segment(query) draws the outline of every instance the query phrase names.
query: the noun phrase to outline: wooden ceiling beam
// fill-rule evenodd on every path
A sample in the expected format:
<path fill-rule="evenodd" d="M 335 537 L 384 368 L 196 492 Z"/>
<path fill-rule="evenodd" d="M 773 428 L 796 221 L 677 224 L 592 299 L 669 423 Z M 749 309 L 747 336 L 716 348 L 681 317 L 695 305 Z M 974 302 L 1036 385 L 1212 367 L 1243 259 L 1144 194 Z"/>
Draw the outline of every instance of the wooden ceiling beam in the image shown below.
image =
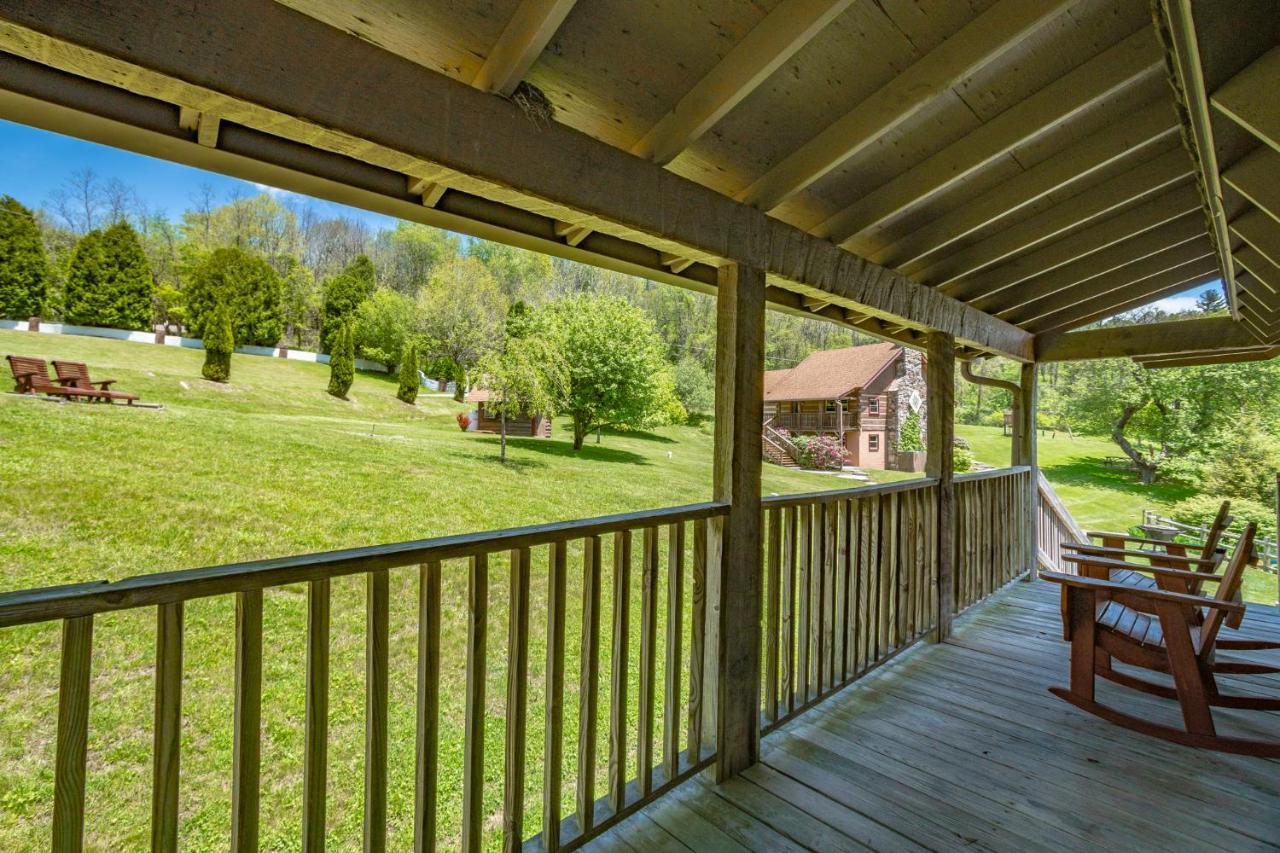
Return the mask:
<path fill-rule="evenodd" d="M 1223 181 L 1280 224 L 1280 153 L 1264 146 L 1252 151 L 1230 167 L 1223 174 Z"/>
<path fill-rule="evenodd" d="M 1246 246 L 1234 253 L 1234 259 L 1250 273 L 1255 280 L 1259 283 L 1274 297 L 1280 293 L 1280 267 L 1252 246 Z"/>
<path fill-rule="evenodd" d="M 661 279 L 704 289 L 708 266 L 730 260 L 762 269 L 775 282 L 821 290 L 863 312 L 955 335 L 959 341 L 1023 361 L 1030 357 L 1031 335 L 696 183 L 558 123 L 534 125 L 519 108 L 286 7 L 257 0 L 209 0 L 193 5 L 156 4 L 153 0 L 117 0 L 85 15 L 83 5 L 62 0 L 28 0 L 0 8 L 0 89 L 22 92 L 29 83 L 35 100 L 142 129 L 161 112 L 171 139 L 187 139 L 177 127 L 175 103 L 218 112 L 246 148 L 230 169 L 252 171 L 246 164 L 269 147 L 298 170 L 360 187 L 367 181 L 400 202 L 409 200 L 404 175 L 439 172 L 452 191 L 442 198 L 453 230 L 477 231 L 589 260 L 598 256 L 600 265 L 657 268 Z M 580 253 L 555 239 L 552 229 L 555 221 L 590 222 L 592 250 Z M 191 159 L 177 147 L 145 133 L 129 140 L 139 150 L 171 159 Z M 700 260 L 681 276 L 673 276 L 657 262 L 660 251 Z M 468 221 L 496 207 L 503 208 L 504 230 Z M 75 81 L 104 84 L 93 97 L 82 97 Z M 66 121 L 63 132 L 85 135 L 98 132 Z M 53 82 L 14 63 L 56 74 Z M 344 97 L 316 97 L 323 91 L 343 92 Z M 288 144 L 273 147 L 265 136 Z"/>
<path fill-rule="evenodd" d="M 1142 80 L 1152 78 L 1161 68 L 1160 52 L 1150 30 L 1144 27 L 973 130 L 972 132 L 825 220 L 813 232 L 862 255 L 878 248 L 866 233 L 963 180 L 1059 123 L 1076 116 Z"/>
<path fill-rule="evenodd" d="M 512 94 L 541 54 L 575 4 L 576 0 L 521 0 L 472 82 L 477 89 L 508 97 Z"/>
<path fill-rule="evenodd" d="M 1234 268 L 1231 258 L 1231 243 L 1226 217 L 1212 124 L 1191 0 L 1155 0 L 1152 5 L 1157 31 L 1165 48 L 1172 87 L 1186 131 L 1182 138 L 1196 167 L 1197 180 L 1202 192 L 1204 205 L 1230 311 L 1238 317 Z"/>
<path fill-rule="evenodd" d="M 669 163 L 698 139 L 851 5 L 852 0 L 783 0 L 686 93 L 674 107 L 631 147 L 631 153 L 662 165 Z"/>
<path fill-rule="evenodd" d="M 1192 169 L 1182 149 L 1174 149 L 1101 185 L 1088 188 L 1057 205 L 935 263 L 915 278 L 937 286 L 945 293 L 966 301 L 998 290 L 1061 265 L 1087 253 L 1156 226 L 1199 207 L 1199 195 L 1188 180 Z"/>
<path fill-rule="evenodd" d="M 917 230 L 868 255 L 871 259 L 911 276 L 928 265 L 928 259 L 951 244 L 987 227 L 1054 193 L 1061 191 L 1153 146 L 1172 139 L 1177 130 L 1172 110 L 1165 99 L 1154 102 L 1125 121 L 1117 122 L 1053 155 Z"/>
<path fill-rule="evenodd" d="M 1254 347 L 1258 344 L 1239 324 L 1227 317 L 1211 317 L 1129 326 L 1115 326 L 1050 336 L 1036 336 L 1036 361 L 1068 361 L 1101 358 L 1118 358 L 1237 350 Z"/>
<path fill-rule="evenodd" d="M 1280 109 L 1277 109 L 1276 99 L 1280 90 L 1280 45 L 1260 57 L 1218 89 L 1211 97 L 1211 105 L 1276 151 L 1280 151 Z"/>
<path fill-rule="evenodd" d="M 1048 334 L 1080 328 L 1111 317 L 1148 306 L 1160 300 L 1219 280 L 1216 270 L 1210 269 L 1208 264 L 1200 264 L 1198 273 L 1191 272 L 1197 265 L 1189 264 L 1142 281 L 1132 290 L 1122 288 L 1092 300 L 1089 304 L 1082 304 L 1032 324 L 1036 334 Z"/>
<path fill-rule="evenodd" d="M 991 296 L 970 303 L 981 310 L 1008 318 L 1026 307 L 1059 293 L 1074 294 L 1079 286 L 1149 257 L 1203 236 L 1204 224 L 1197 211 L 1193 210 L 1155 228 L 1128 239 L 1123 239 L 1099 251 L 1082 256 L 1047 273 L 1031 278 Z"/>
<path fill-rule="evenodd" d="M 1230 225 L 1231 231 L 1275 265 L 1280 267 L 1280 227 L 1263 212 L 1255 208 L 1247 211 L 1235 219 Z"/>
<path fill-rule="evenodd" d="M 1018 305 L 1018 293 L 1029 291 L 1051 293 L 1101 274 L 1204 233 L 1204 222 L 1199 210 L 1196 188 L 1188 186 L 1168 195 L 1185 197 L 1173 199 L 1163 196 L 1056 242 L 995 269 L 980 279 L 987 295 L 964 300 L 978 309 L 990 313 Z"/>
<path fill-rule="evenodd" d="M 1103 300 L 1110 299 L 1117 302 L 1163 288 L 1204 272 L 1203 258 L 1213 254 L 1212 247 L 1203 233 L 1198 231 L 1192 238 L 1177 245 L 1117 267 L 1111 271 L 1059 291 L 1036 298 L 1020 307 L 1001 312 L 1003 318 L 1034 331 L 1058 320 L 1064 314 L 1086 313 L 1106 304 Z"/>
<path fill-rule="evenodd" d="M 1133 359 L 1146 369 L 1159 369 L 1250 362 L 1263 361 L 1280 357 L 1280 347 L 1262 345 L 1256 348 L 1231 351 L 1215 354 L 1172 356 L 1141 357 Z"/>
<path fill-rule="evenodd" d="M 1078 0 L 1000 0 L 830 126 L 775 165 L 735 196 L 738 200 L 767 211 L 773 209 L 873 143 L 877 139 L 905 121 L 938 96 L 1011 49 L 1075 4 Z"/>

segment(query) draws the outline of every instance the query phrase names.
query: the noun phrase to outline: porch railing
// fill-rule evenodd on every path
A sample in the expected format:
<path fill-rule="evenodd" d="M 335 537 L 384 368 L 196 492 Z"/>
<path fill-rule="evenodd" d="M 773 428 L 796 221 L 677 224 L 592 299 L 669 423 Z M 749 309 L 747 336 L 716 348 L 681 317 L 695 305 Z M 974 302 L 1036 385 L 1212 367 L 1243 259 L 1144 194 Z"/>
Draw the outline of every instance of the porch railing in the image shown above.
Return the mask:
<path fill-rule="evenodd" d="M 814 412 L 802 412 L 798 413 L 778 413 L 773 416 L 773 428 L 800 431 L 825 431 L 836 432 L 840 427 L 840 418 L 838 413 Z M 851 413 L 846 413 L 844 423 L 846 429 L 854 429 L 856 422 L 856 416 Z"/>
<path fill-rule="evenodd" d="M 1037 544 L 1037 559 L 1041 567 L 1049 570 L 1075 574 L 1075 564 L 1062 560 L 1065 543 L 1089 541 L 1087 535 L 1064 505 L 1042 472 L 1038 472 L 1037 488 L 1039 497 L 1036 516 Z"/>
<path fill-rule="evenodd" d="M 53 850 L 79 850 L 83 843 L 94 617 L 112 611 L 154 607 L 157 616 L 151 839 L 152 850 L 178 849 L 185 602 L 213 596 L 235 596 L 235 666 L 231 797 L 233 850 L 255 850 L 258 846 L 264 590 L 303 582 L 307 587 L 302 849 L 321 850 L 325 841 L 330 664 L 330 584 L 336 577 L 364 575 L 366 586 L 364 848 L 377 851 L 387 847 L 389 572 L 415 566 L 418 574 L 415 796 L 412 816 L 415 850 L 436 849 L 441 743 L 441 580 L 446 569 L 464 560 L 467 577 L 461 847 L 480 850 L 486 830 L 486 688 L 492 636 L 490 562 L 507 565 L 507 630 L 505 729 L 501 833 L 504 849 L 518 849 L 525 840 L 531 562 L 544 549 L 547 572 L 541 831 L 533 845 L 550 851 L 578 845 L 709 763 L 715 752 L 702 738 L 703 637 L 708 520 L 727 513 L 727 504 L 707 503 L 662 510 L 129 578 L 0 595 L 0 627 L 62 620 L 62 641 L 54 779 Z M 575 786 L 571 814 L 562 818 L 564 729 L 566 581 L 571 553 L 581 565 L 581 650 L 578 721 Z M 607 728 L 606 795 L 596 798 L 599 726 Z M 602 622 L 609 626 L 609 671 L 600 672 Z M 631 627 L 633 580 L 639 580 L 639 626 Z M 662 727 L 655 751 L 655 706 L 661 697 Z M 600 708 L 601 674 L 608 680 L 609 706 Z M 628 701 L 628 680 L 639 682 L 635 708 Z M 681 642 L 687 624 L 690 640 L 687 660 Z M 660 672 L 656 655 L 660 643 L 665 652 Z M 602 592 L 612 611 L 602 611 Z M 638 654 L 630 645 L 638 632 Z"/>
<path fill-rule="evenodd" d="M 264 590 L 306 584 L 305 722 L 302 744 L 302 848 L 320 850 L 325 842 L 329 751 L 331 583 L 346 576 L 362 576 L 365 589 L 364 847 L 385 850 L 388 838 L 389 651 L 393 640 L 417 644 L 412 829 L 416 850 L 436 849 L 443 778 L 460 778 L 461 819 L 448 831 L 449 845 L 472 851 L 501 839 L 504 849 L 557 850 L 577 847 L 714 760 L 715 746 L 702 734 L 715 728 L 703 719 L 705 642 L 709 522 L 728 513 L 726 503 L 707 503 L 653 511 L 21 592 L 0 596 L 0 627 L 61 620 L 62 633 L 53 799 L 53 849 L 78 850 L 83 844 L 95 617 L 115 611 L 154 607 L 156 647 L 150 831 L 153 850 L 178 848 L 185 603 L 224 595 L 235 600 L 232 744 L 229 762 L 232 850 L 258 847 L 263 683 Z M 763 499 L 762 729 L 770 730 L 923 638 L 937 627 L 938 480 L 929 478 L 844 490 Z M 956 609 L 971 605 L 1020 573 L 1027 468 L 957 477 L 953 560 Z M 465 628 L 459 649 L 442 648 L 442 582 L 465 576 Z M 409 625 L 390 631 L 391 573 L 416 568 L 417 604 Z M 442 734 L 451 725 L 442 708 L 461 711 L 461 765 L 441 776 Z M 441 662 L 452 655 L 465 659 L 465 681 L 454 694 L 441 692 Z M 486 748 L 486 717 L 502 716 L 503 746 Z M 545 646 L 541 678 L 530 678 L 530 649 Z M 566 682 L 576 674 L 576 713 L 566 714 Z M 505 681 L 505 700 L 495 704 L 488 696 L 488 681 Z M 547 572 L 542 590 L 533 589 L 534 564 Z M 506 573 L 506 584 L 491 584 L 490 569 Z M 580 643 L 566 642 L 567 629 L 579 626 Z M 525 767 L 531 749 L 542 761 Z"/>

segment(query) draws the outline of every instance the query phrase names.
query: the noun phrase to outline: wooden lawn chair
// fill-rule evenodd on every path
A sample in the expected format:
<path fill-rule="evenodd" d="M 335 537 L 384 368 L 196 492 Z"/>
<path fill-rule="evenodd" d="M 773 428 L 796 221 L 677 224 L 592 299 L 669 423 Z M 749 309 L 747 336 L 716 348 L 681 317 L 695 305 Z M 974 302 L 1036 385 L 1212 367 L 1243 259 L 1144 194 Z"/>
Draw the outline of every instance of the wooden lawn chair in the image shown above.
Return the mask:
<path fill-rule="evenodd" d="M 7 358 L 15 383 L 15 392 L 20 393 L 42 393 L 50 396 L 73 399 L 77 398 L 92 401 L 110 401 L 110 396 L 108 392 L 90 388 L 88 389 L 57 385 L 50 380 L 46 363 L 42 359 L 8 354 Z"/>
<path fill-rule="evenodd" d="M 97 390 L 110 395 L 110 401 L 119 400 L 124 400 L 130 405 L 139 399 L 138 395 L 127 392 L 112 390 L 108 387 L 117 380 L 92 380 L 89 375 L 88 368 L 84 363 L 54 360 L 53 365 L 59 382 L 65 387 L 71 387 L 89 390 Z"/>

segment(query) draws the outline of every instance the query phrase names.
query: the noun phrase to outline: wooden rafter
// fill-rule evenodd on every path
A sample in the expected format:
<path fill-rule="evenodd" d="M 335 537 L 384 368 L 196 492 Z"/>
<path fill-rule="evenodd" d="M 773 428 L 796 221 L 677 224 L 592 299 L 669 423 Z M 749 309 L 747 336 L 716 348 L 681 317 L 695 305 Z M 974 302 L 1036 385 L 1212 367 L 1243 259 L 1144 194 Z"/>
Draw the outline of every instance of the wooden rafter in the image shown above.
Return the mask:
<path fill-rule="evenodd" d="M 1028 325 L 1038 335 L 1080 328 L 1116 315 L 1143 308 L 1169 296 L 1218 281 L 1216 270 L 1210 268 L 1211 258 L 1207 254 L 1200 265 L 1188 264 L 1148 278 L 1131 290 L 1121 288 L 1090 301 Z M 1200 272 L 1192 273 L 1198 267 Z"/>
<path fill-rule="evenodd" d="M 1077 0 L 1000 0 L 955 34 L 768 171 L 735 197 L 766 211 L 778 206 L 903 122 L 953 85 L 997 58 L 1052 20 L 1055 16 L 1074 5 Z"/>
<path fill-rule="evenodd" d="M 1235 261 L 1245 268 L 1252 276 L 1258 282 L 1273 296 L 1280 294 L 1280 266 L 1251 246 L 1247 246 L 1234 253 Z"/>
<path fill-rule="evenodd" d="M 1049 297 L 1074 295 L 1076 287 L 1147 258 L 1203 236 L 1203 222 L 1196 211 L 1191 211 L 1129 239 L 1121 239 L 1098 251 L 1080 255 L 1074 260 L 991 296 L 972 302 L 981 310 L 1007 317 L 1019 315 L 1026 306 L 1040 304 Z"/>
<path fill-rule="evenodd" d="M 1061 203 L 937 261 L 914 277 L 939 288 L 944 292 L 966 300 L 975 288 L 969 284 L 969 280 L 992 274 L 983 271 L 1074 230 L 1113 216 L 1131 206 L 1163 195 L 1178 184 L 1185 183 L 1192 169 L 1181 149 L 1173 149 L 1100 185 L 1085 189 Z M 1030 274 L 1049 268 L 1032 264 Z M 985 285 L 977 284 L 979 292 L 988 292 Z M 1066 263 L 1072 257 L 1063 257 L 1058 263 Z M 1156 224 L 1167 219 L 1157 218 Z"/>
<path fill-rule="evenodd" d="M 923 268 L 928 258 L 951 244 L 985 228 L 1052 194 L 1079 183 L 1125 159 L 1142 153 L 1152 146 L 1171 139 L 1177 128 L 1168 102 L 1159 100 L 1134 114 L 1130 120 L 1115 123 L 1048 158 L 924 226 L 869 254 L 870 259 L 911 275 Z"/>
<path fill-rule="evenodd" d="M 1261 361 L 1280 357 L 1280 347 L 1263 345 L 1259 347 L 1202 354 L 1140 357 L 1133 359 L 1146 368 L 1155 369 Z"/>
<path fill-rule="evenodd" d="M 1263 212 L 1257 209 L 1251 209 L 1235 219 L 1230 226 L 1232 232 L 1274 264 L 1280 267 L 1280 227 Z"/>
<path fill-rule="evenodd" d="M 1280 151 L 1280 112 L 1275 105 L 1280 83 L 1280 47 L 1275 47 L 1255 61 L 1217 90 L 1210 99 L 1213 106 L 1276 151 Z"/>
<path fill-rule="evenodd" d="M 554 35 L 575 4 L 576 0 L 521 0 L 495 44 L 492 48 L 472 83 L 476 88 L 505 96 L 511 95 Z"/>
<path fill-rule="evenodd" d="M 1067 361 L 1087 359 L 1186 354 L 1255 347 L 1258 343 L 1239 324 L 1226 317 L 1213 317 L 1130 326 L 1116 326 L 1036 338 L 1036 361 Z"/>
<path fill-rule="evenodd" d="M 1230 240 L 1224 206 L 1214 138 L 1197 34 L 1192 14 L 1191 0 L 1156 0 L 1153 7 L 1157 20 L 1163 25 L 1156 28 L 1165 44 L 1169 71 L 1175 95 L 1183 109 L 1188 132 L 1183 137 L 1195 166 L 1205 208 L 1211 226 L 1210 230 L 1231 313 L 1238 318 L 1238 309 Z"/>
<path fill-rule="evenodd" d="M 1160 67 L 1160 56 L 1150 30 L 1144 28 L 1069 72 L 963 137 L 824 221 L 814 232 L 861 254 L 876 250 L 875 241 L 863 235 L 951 186 L 1045 132 L 1049 128 L 1083 112 L 1145 78 L 1151 78 Z"/>
<path fill-rule="evenodd" d="M 1280 224 L 1280 153 L 1266 147 L 1259 147 L 1228 168 L 1223 175 L 1224 182 L 1245 197 L 1255 206 Z"/>
<path fill-rule="evenodd" d="M 1005 292 L 1014 286 L 1060 269 L 1075 262 L 1086 263 L 1091 255 L 1161 227 L 1170 222 L 1199 210 L 1199 197 L 1194 187 L 1187 183 L 1157 197 L 1012 259 L 1005 263 L 953 284 L 945 288 L 951 294 L 985 310 L 1002 303 Z"/>
<path fill-rule="evenodd" d="M 831 22 L 851 5 L 852 0 L 784 0 L 731 49 L 676 105 L 631 147 L 631 152 L 659 164 L 669 163 L 705 133 Z"/>

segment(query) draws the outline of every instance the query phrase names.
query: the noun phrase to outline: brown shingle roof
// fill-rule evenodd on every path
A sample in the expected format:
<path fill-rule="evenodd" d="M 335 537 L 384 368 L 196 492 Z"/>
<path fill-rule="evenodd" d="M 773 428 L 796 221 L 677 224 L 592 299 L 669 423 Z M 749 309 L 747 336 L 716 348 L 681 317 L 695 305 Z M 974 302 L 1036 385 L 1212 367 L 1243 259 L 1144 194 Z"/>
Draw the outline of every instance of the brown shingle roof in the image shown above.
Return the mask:
<path fill-rule="evenodd" d="M 795 367 L 784 370 L 766 371 L 764 379 L 764 400 L 769 401 L 838 399 L 870 383 L 901 351 L 901 346 L 889 343 L 878 343 L 862 346 L 813 352 Z"/>

